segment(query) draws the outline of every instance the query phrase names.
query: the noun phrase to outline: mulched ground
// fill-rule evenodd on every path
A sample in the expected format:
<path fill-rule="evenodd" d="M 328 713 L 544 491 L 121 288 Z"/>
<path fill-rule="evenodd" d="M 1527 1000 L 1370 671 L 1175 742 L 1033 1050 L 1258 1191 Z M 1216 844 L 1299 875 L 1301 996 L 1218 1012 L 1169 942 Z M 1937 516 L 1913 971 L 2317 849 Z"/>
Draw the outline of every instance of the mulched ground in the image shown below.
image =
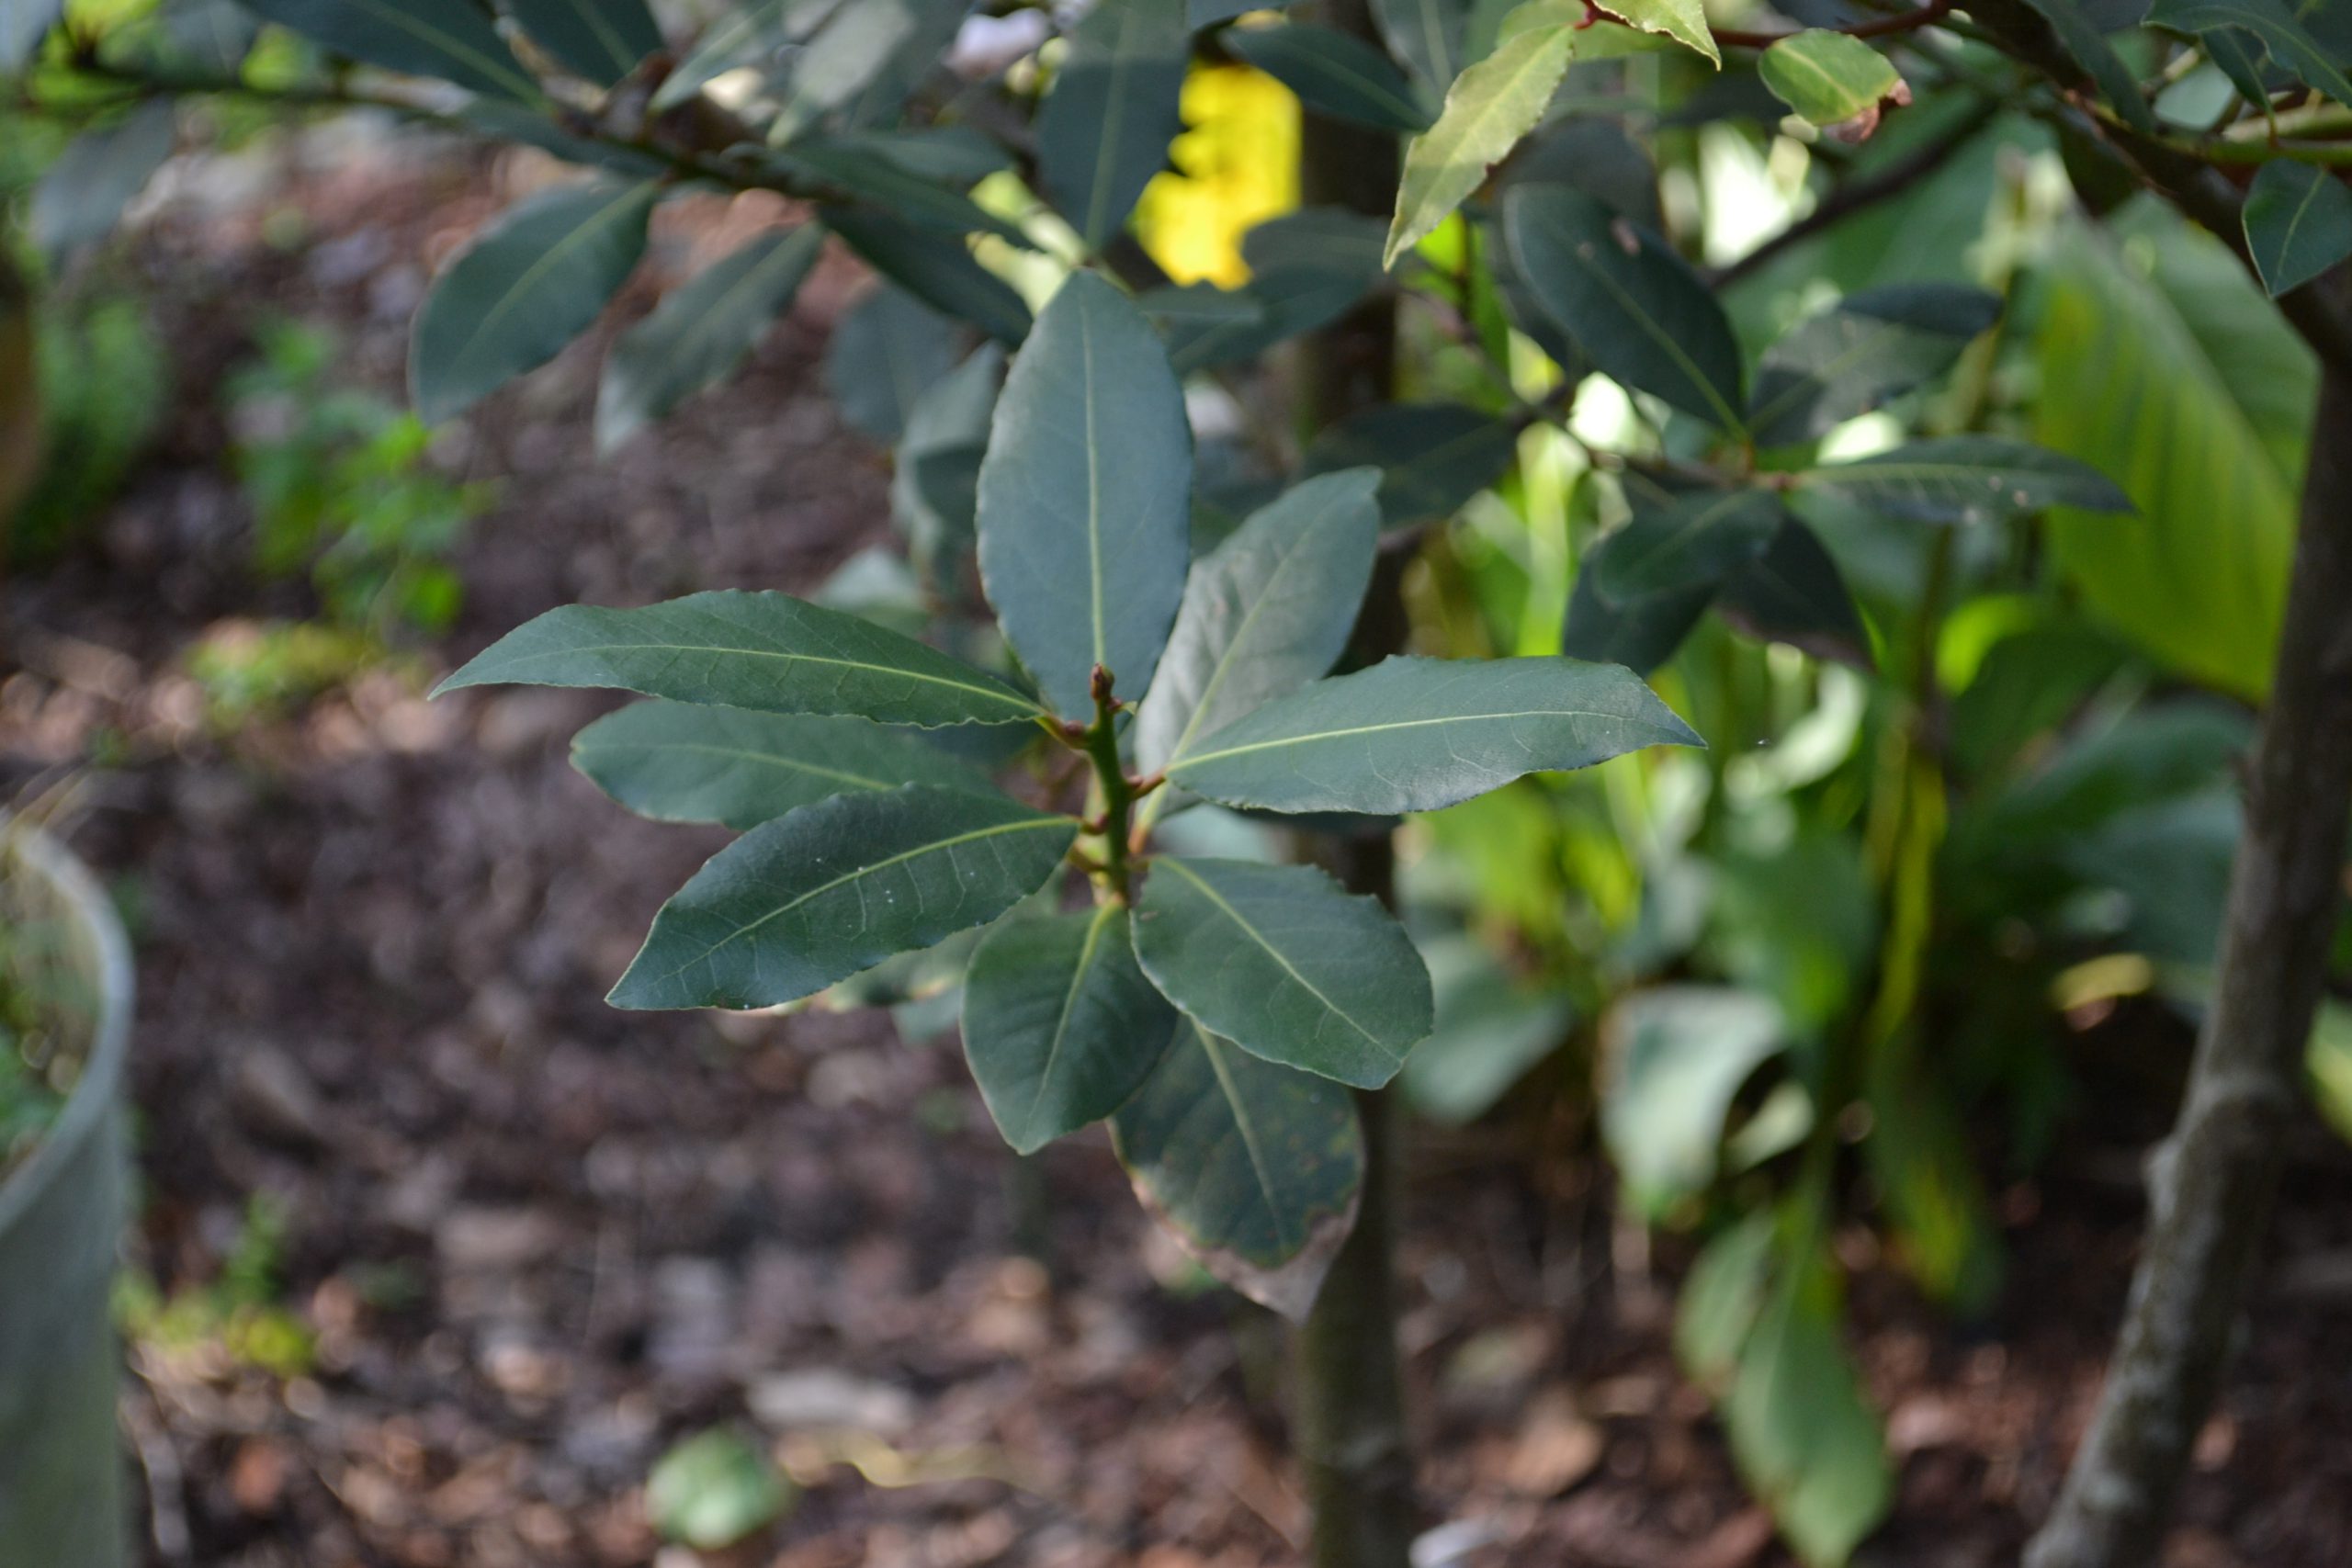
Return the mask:
<path fill-rule="evenodd" d="M 542 167 L 345 130 L 269 154 L 185 169 L 131 253 L 179 367 L 180 397 L 159 455 L 72 559 L 0 588 L 13 670 L 0 669 L 0 796 L 100 750 L 72 839 L 123 887 L 136 917 L 141 987 L 135 1077 L 147 1198 L 138 1257 L 167 1292 L 215 1280 L 256 1192 L 284 1205 L 284 1297 L 317 1337 L 310 1374 L 280 1380 L 210 1349 L 141 1348 L 124 1414 L 141 1457 L 147 1560 L 209 1568 L 684 1568 L 643 1521 L 642 1478 L 670 1441 L 715 1422 L 765 1435 L 805 1492 L 782 1526 L 720 1568 L 1295 1562 L 1306 1522 L 1283 1449 L 1281 1331 L 1263 1313 L 1190 1288 L 1094 1136 L 1019 1168 L 995 1137 L 950 1045 L 899 1044 L 880 1018 L 626 1015 L 600 1003 L 659 902 L 720 840 L 625 818 L 564 764 L 569 733 L 606 705 L 593 694 L 494 693 L 432 705 L 392 673 L 246 732 L 212 734 L 181 661 L 191 641 L 225 619 L 304 612 L 300 588 L 256 585 L 215 386 L 266 310 L 338 324 L 354 381 L 397 389 L 407 320 L 433 264 Z M 1787 1562 L 1735 1481 L 1704 1399 L 1675 1378 L 1666 1337 L 1681 1247 L 1627 1234 L 1579 1127 L 1535 1104 L 1466 1136 L 1417 1138 L 1406 1260 L 1412 1393 L 1437 1563 L 1736 1567 Z M 864 283 L 833 257 L 739 385 L 600 465 L 587 440 L 596 343 L 497 399 L 456 434 L 451 461 L 503 489 L 466 552 L 464 624 L 422 660 L 444 669 L 525 615 L 573 598 L 635 603 L 703 586 L 808 587 L 886 530 L 881 459 L 837 423 L 818 383 L 828 324 Z M 1925 1568 L 2007 1563 L 2050 1499 L 2121 1296 L 2138 1222 L 2133 1142 L 2164 1119 L 2154 1105 L 2075 1129 L 2051 1170 L 2003 1193 L 2013 1270 L 1990 1323 L 1943 1322 L 1850 1236 L 1860 1353 L 1902 1461 L 1901 1504 L 1863 1561 Z M 2171 1565 L 2324 1568 L 2352 1557 L 2352 1153 L 2312 1128 L 2298 1144 L 2278 1246 L 2222 1411 L 2204 1436 Z M 775 214 L 712 201 L 663 224 L 651 269 L 674 274 Z M 2179 1040 L 2142 1025 L 2121 1046 L 2177 1071 Z"/>

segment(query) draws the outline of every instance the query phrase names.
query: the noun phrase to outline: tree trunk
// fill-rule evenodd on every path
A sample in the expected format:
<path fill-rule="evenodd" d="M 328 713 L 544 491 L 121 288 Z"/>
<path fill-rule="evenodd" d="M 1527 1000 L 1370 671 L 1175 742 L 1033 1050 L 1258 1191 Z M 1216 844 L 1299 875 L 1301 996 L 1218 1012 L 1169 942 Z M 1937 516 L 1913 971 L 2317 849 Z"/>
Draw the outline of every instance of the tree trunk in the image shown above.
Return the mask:
<path fill-rule="evenodd" d="M 2154 1561 L 2186 1463 L 2226 1368 L 2232 1334 L 2267 1224 L 2282 1162 L 2283 1134 L 2301 1098 L 2305 1052 L 2325 974 L 2352 805 L 2352 365 L 2325 366 L 2274 682 L 2251 762 L 2244 834 L 2233 866 L 2215 984 L 2177 1124 L 2149 1163 L 2150 1229 L 2099 1404 L 2053 1513 L 2027 1549 L 2026 1568 L 2142 1568 Z M 2352 272 L 2313 285 L 2352 298 Z"/>
<path fill-rule="evenodd" d="M 1355 1228 L 1335 1259 L 1296 1344 L 1294 1438 L 1315 1520 L 1314 1568 L 1407 1568 L 1419 1517 L 1396 1339 L 1395 1252 L 1397 1119 L 1389 1091 L 1363 1091 L 1356 1096 L 1366 1150 L 1364 1183 Z M 1391 398 L 1395 379 L 1396 328 L 1393 297 L 1373 298 L 1301 344 L 1295 366 L 1301 423 L 1310 432 Z M 1399 165 L 1396 138 L 1309 115 L 1302 127 L 1301 191 L 1304 204 L 1343 207 L 1385 220 L 1393 205 Z M 1398 586 L 1403 561 L 1385 554 L 1375 572 L 1350 651 L 1350 662 L 1368 662 L 1402 647 L 1406 623 Z M 1385 837 L 1339 844 L 1333 868 L 1351 889 L 1393 902 L 1393 850 Z M 1383 48 L 1364 0 L 1322 0 L 1318 20 Z"/>

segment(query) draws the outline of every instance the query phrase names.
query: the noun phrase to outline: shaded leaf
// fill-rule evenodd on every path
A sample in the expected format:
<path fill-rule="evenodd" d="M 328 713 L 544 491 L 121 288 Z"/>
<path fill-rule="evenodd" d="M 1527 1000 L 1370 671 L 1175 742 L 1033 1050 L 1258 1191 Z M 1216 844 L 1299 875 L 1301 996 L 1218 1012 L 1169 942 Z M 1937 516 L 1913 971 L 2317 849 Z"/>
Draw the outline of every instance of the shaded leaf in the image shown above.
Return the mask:
<path fill-rule="evenodd" d="M 661 189 L 651 182 L 624 185 L 600 180 L 550 189 L 503 213 L 459 254 L 435 281 L 413 327 L 408 368 L 418 417 L 432 424 L 455 416 L 511 378 L 549 361 L 594 322 L 637 264 L 646 243 L 648 220 Z"/>
<path fill-rule="evenodd" d="M 1503 203 L 1505 234 L 1519 273 L 1544 310 L 1568 332 L 1600 372 L 1735 433 L 1741 429 L 1742 367 L 1738 345 L 1724 314 L 1702 279 L 1657 234 L 1631 223 L 1591 197 L 1555 185 L 1513 186 Z"/>
<path fill-rule="evenodd" d="M 1725 621 L 1752 637 L 1790 644 L 1815 657 L 1849 664 L 1867 671 L 1875 667 L 1869 634 L 1837 564 L 1810 528 L 1786 513 L 1761 556 L 1731 573 L 1720 585 L 1715 607 Z"/>
<path fill-rule="evenodd" d="M 1183 130 L 1179 103 L 1191 53 L 1180 0 L 1125 0 L 1095 8 L 1077 26 L 1066 57 L 1035 123 L 1043 189 L 1090 249 L 1097 249 L 1124 226 L 1145 186 L 1167 165 L 1169 143 Z"/>
<path fill-rule="evenodd" d="M 1471 498 L 1502 477 L 1516 458 L 1518 431 L 1512 423 L 1483 414 L 1459 402 L 1385 404 L 1363 411 L 1319 433 L 1304 457 L 1306 472 L 1317 473 L 1368 465 L 1381 468 L 1379 497 L 1382 524 L 1387 527 L 1451 519 Z"/>
<path fill-rule="evenodd" d="M 991 1114 L 1009 1145 L 1023 1155 L 1116 1111 L 1150 1074 L 1177 1030 L 1180 1017 L 1137 967 L 1125 908 L 1106 903 L 1090 910 L 1007 921 L 990 931 L 975 953 L 965 986 L 961 1025 L 966 1055 Z"/>
<path fill-rule="evenodd" d="M 640 816 L 665 821 L 720 823 L 742 830 L 835 794 L 920 784 L 981 792 L 990 788 L 985 776 L 922 739 L 856 717 L 774 714 L 654 699 L 631 705 L 584 728 L 572 740 L 571 764 L 612 798 Z"/>
<path fill-rule="evenodd" d="M 33 58 L 51 28 L 56 23 L 62 10 L 62 0 L 0 0 L 0 73 L 15 73 Z"/>
<path fill-rule="evenodd" d="M 1811 440 L 1942 373 L 2000 314 L 1999 298 L 1983 290 L 1939 284 L 1889 286 L 1860 291 L 1799 323 L 1765 351 L 1758 367 L 1747 423 L 1759 445 L 1775 446 Z"/>
<path fill-rule="evenodd" d="M 1354 674 L 1321 681 L 1267 705 L 1212 735 L 1169 772 L 1171 781 L 1224 804 L 1288 812 L 1334 811 L 1381 814 L 1435 809 L 1470 798 L 1529 773 L 1581 768 L 1651 744 L 1698 744 L 1696 736 L 1627 669 L 1563 658 L 1445 660 L 1399 656 Z"/>
<path fill-rule="evenodd" d="M 893 515 L 921 559 L 935 559 L 944 552 L 967 547 L 975 536 L 978 476 L 1006 359 L 1001 347 L 989 343 L 922 392 L 907 414 L 904 434 L 895 455 L 891 486 Z"/>
<path fill-rule="evenodd" d="M 1091 672 L 1097 665 L 1109 669 L 1129 698 L 1147 692 L 1182 596 L 1188 558 L 1191 436 L 1181 388 L 1154 333 L 1129 299 L 1097 276 L 1079 271 L 1061 287 L 1012 365 L 997 404 L 978 491 L 978 554 L 983 582 L 1007 638 L 1056 711 L 1071 719 L 1091 716 Z"/>
<path fill-rule="evenodd" d="M 586 80 L 608 85 L 622 79 L 650 55 L 663 49 L 665 40 L 643 0 L 499 0 L 505 9 L 550 56 Z"/>
<path fill-rule="evenodd" d="M 1786 1040 L 1781 1010 L 1765 996 L 1729 987 L 1674 984 L 1634 992 L 1612 1007 L 1601 1024 L 1604 1076 L 1600 1097 L 1602 1132 L 1631 1201 L 1652 1217 L 1704 1190 L 1714 1179 L 1726 1115 L 1739 1089 L 1758 1066 L 1781 1051 Z"/>
<path fill-rule="evenodd" d="M 830 208 L 822 209 L 822 220 L 877 272 L 939 310 L 968 322 L 1008 346 L 1018 344 L 1028 332 L 1032 321 L 1026 303 L 1009 285 L 979 265 L 963 240 L 876 213 Z"/>
<path fill-rule="evenodd" d="M 1463 67 L 1471 0 L 1369 0 L 1374 23 L 1393 55 L 1407 65 L 1416 78 L 1439 94 L 1447 91 Z"/>
<path fill-rule="evenodd" d="M 1709 28 L 1702 0 L 1596 0 L 1598 8 L 1645 32 L 1668 37 L 1721 66 L 1721 56 Z"/>
<path fill-rule="evenodd" d="M 753 829 L 709 861 L 658 913 L 642 949 L 607 999 L 626 1009 L 759 1008 L 797 1000 L 886 959 L 994 919 L 1050 878 L 1074 840 L 1078 825 L 1072 818 L 1040 813 L 999 795 L 910 784 L 893 791 L 844 793 L 799 808 Z"/>
<path fill-rule="evenodd" d="M 439 691 L 499 683 L 617 688 L 675 700 L 778 713 L 844 714 L 925 727 L 1010 722 L 1035 716 L 1035 705 L 994 678 L 921 643 L 853 616 L 776 593 L 716 590 L 633 610 L 571 605 L 548 612 L 510 633 L 441 683 Z"/>
<path fill-rule="evenodd" d="M 533 104 L 540 100 L 541 92 L 499 36 L 488 11 L 470 0 L 243 0 L 254 12 L 353 59 L 397 72 L 440 78 L 476 92 Z"/>
<path fill-rule="evenodd" d="M 2352 107 L 2352 82 L 2328 49 L 2306 28 L 2297 13 L 2277 0 L 2154 0 L 2147 15 L 2147 24 L 2193 35 L 2235 28 L 2262 40 L 2272 60 L 2312 88 Z"/>
<path fill-rule="evenodd" d="M 1804 1562 L 1823 1568 L 1846 1562 L 1854 1549 L 1885 1516 L 1894 1499 L 1894 1479 L 1877 1416 L 1867 1404 L 1856 1371 L 1840 1340 L 1832 1291 L 1813 1280 L 1821 1265 L 1810 1263 L 1779 1280 L 1740 1355 L 1738 1369 L 1723 1407 L 1735 1460 L 1747 1484 L 1770 1507 L 1785 1539 Z"/>
<path fill-rule="evenodd" d="M 1821 489 L 1890 514 L 1921 521 L 1971 524 L 2022 515 L 2061 505 L 2107 512 L 2132 512 L 2132 500 L 2091 466 L 2030 443 L 2001 436 L 1962 435 L 1919 441 L 1858 461 L 1808 470 L 1798 477 L 1798 490 Z"/>
<path fill-rule="evenodd" d="M 1770 1280 L 1776 1236 L 1775 1215 L 1767 1211 L 1750 1213 L 1709 1241 L 1691 1265 L 1678 1298 L 1673 1340 L 1676 1358 L 1690 1379 L 1719 1397 L 1726 1391 L 1736 1372 L 1740 1352 L 1755 1325 Z"/>
<path fill-rule="evenodd" d="M 758 236 L 664 297 L 655 310 L 616 340 L 599 383 L 595 435 L 601 451 L 611 453 L 646 425 L 731 375 L 790 304 L 821 249 L 825 231 L 818 225 L 805 224 L 794 230 Z"/>
<path fill-rule="evenodd" d="M 52 270 L 62 270 L 75 254 L 110 235 L 124 210 L 172 153 L 175 138 L 175 105 L 166 97 L 141 104 L 118 123 L 76 136 L 47 171 L 33 193 L 27 219 L 31 237 Z"/>
<path fill-rule="evenodd" d="M 1679 498 L 1664 507 L 1637 510 L 1628 523 L 1611 535 L 1587 563 L 1595 586 L 1603 596 L 1615 603 L 1713 585 L 1763 554 L 1787 514 L 1779 499 L 1767 490 L 1741 490 L 1727 491 L 1702 491 Z"/>
<path fill-rule="evenodd" d="M 1875 110 L 1881 101 L 1901 86 L 1902 79 L 1891 62 L 1864 40 L 1824 28 L 1808 28 L 1772 43 L 1758 58 L 1758 71 L 1765 85 L 1801 118 L 1817 126 L 1833 126 Z"/>
<path fill-rule="evenodd" d="M 2050 25 L 2061 46 L 2084 70 L 2122 119 L 2132 128 L 2151 136 L 2158 133 L 2158 124 L 2135 75 L 2077 0 L 2026 0 Z"/>
<path fill-rule="evenodd" d="M 1016 225 L 982 209 L 965 193 L 933 175 L 913 172 L 885 152 L 847 138 L 805 136 L 763 159 L 768 167 L 839 190 L 854 203 L 877 208 L 909 223 L 950 234 L 989 233 L 1023 248 L 1031 248 L 1027 237 Z"/>
<path fill-rule="evenodd" d="M 777 131 L 781 140 L 830 115 L 847 127 L 868 124 L 891 116 L 953 39 L 970 6 L 969 0 L 844 0 L 827 14 L 796 58 Z"/>
<path fill-rule="evenodd" d="M 1328 1080 L 1260 1060 L 1186 1021 L 1139 1090 L 1112 1119 L 1114 1145 L 1142 1201 L 1212 1274 L 1258 1302 L 1295 1321 L 1306 1316 L 1331 1260 L 1352 1227 L 1364 1164 L 1361 1131 L 1350 1090 Z"/>
<path fill-rule="evenodd" d="M 1427 972 L 1409 938 L 1377 899 L 1349 895 L 1327 874 L 1313 867 L 1163 856 L 1153 860 L 1135 914 L 1135 944 L 1142 967 L 1161 992 L 1206 1031 L 1228 1039 L 1254 1055 L 1359 1087 L 1378 1089 L 1396 1074 L 1411 1046 L 1430 1030 L 1433 1004 Z"/>
<path fill-rule="evenodd" d="M 1378 477 L 1369 469 L 1354 469 L 1306 480 L 1256 513 L 1191 570 L 1175 627 L 1134 730 L 1135 756 L 1143 770 L 1156 771 L 1182 756 L 1190 745 L 1262 705 L 1326 673 L 1344 649 L 1374 563 L 1380 518 L 1373 498 Z"/>
<path fill-rule="evenodd" d="M 2244 226 L 2250 252 L 2268 293 L 2275 298 L 2317 277 L 2352 255 L 2352 188 L 2329 170 L 2287 159 L 2266 162 L 2254 179 L 2244 206 Z"/>
<path fill-rule="evenodd" d="M 1383 265 L 1390 267 L 1484 184 L 1488 171 L 1540 120 L 1566 70 L 1575 48 L 1576 30 L 1566 18 L 1523 28 L 1455 78 L 1436 123 L 1408 145 L 1394 219 L 1384 248 Z"/>
<path fill-rule="evenodd" d="M 1432 118 L 1410 83 L 1387 56 L 1363 40 L 1327 27 L 1295 24 L 1284 27 L 1237 28 L 1223 36 L 1227 51 L 1287 85 L 1307 108 L 1333 118 L 1378 129 L 1412 132 L 1427 129 Z"/>
<path fill-rule="evenodd" d="M 916 401 L 952 370 L 957 359 L 955 323 L 898 288 L 886 286 L 870 292 L 841 320 L 827 348 L 826 385 L 841 414 L 852 426 L 879 444 L 896 443 Z"/>
<path fill-rule="evenodd" d="M 1670 659 L 1705 612 L 1713 593 L 1707 586 L 1613 604 L 1600 594 L 1594 584 L 1596 557 L 1608 548 L 1605 540 L 1585 561 L 1573 582 L 1563 630 L 1563 651 L 1572 658 L 1623 666 L 1644 675 Z"/>
<path fill-rule="evenodd" d="M 741 0 L 714 19 L 689 52 L 655 91 L 650 107 L 658 111 L 673 107 L 694 97 L 708 82 L 732 70 L 749 66 L 775 67 L 788 45 L 835 9 L 842 0 Z"/>

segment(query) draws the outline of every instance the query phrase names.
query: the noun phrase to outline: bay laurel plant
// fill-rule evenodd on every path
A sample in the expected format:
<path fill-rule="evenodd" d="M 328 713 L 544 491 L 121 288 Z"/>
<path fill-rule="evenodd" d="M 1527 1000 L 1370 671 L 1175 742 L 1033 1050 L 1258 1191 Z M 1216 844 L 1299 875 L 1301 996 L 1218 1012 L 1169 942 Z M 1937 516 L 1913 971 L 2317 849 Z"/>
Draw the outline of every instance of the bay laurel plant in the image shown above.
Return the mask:
<path fill-rule="evenodd" d="M 1390 912 L 1312 867 L 1163 853 L 1152 834 L 1169 802 L 1184 796 L 1264 813 L 1390 815 L 1450 807 L 1532 772 L 1582 768 L 1648 745 L 1698 740 L 1630 670 L 1563 657 L 1461 660 L 1403 657 L 1334 677 L 1380 547 L 1379 470 L 1351 468 L 1308 478 L 1267 503 L 1195 563 L 1190 554 L 1193 435 L 1167 349 L 1138 307 L 1111 282 L 1080 271 L 1060 286 L 1012 361 L 977 477 L 978 560 L 987 596 L 1021 673 L 1009 681 L 854 616 L 776 593 L 707 592 L 639 609 L 560 608 L 520 627 L 458 671 L 442 689 L 503 682 L 623 688 L 654 699 L 595 724 L 581 738 L 582 766 L 619 801 L 651 818 L 755 823 L 667 902 L 610 1000 L 624 1008 L 763 1008 L 801 1000 L 888 958 L 986 925 L 965 979 L 962 1033 L 972 1073 L 1004 1138 L 1023 1153 L 1106 1118 L 1142 1195 L 1216 1271 L 1290 1314 L 1303 1314 L 1350 1221 L 1362 1166 L 1349 1088 L 1383 1087 L 1433 1025 L 1430 982 L 1412 941 Z M 920 733 L 961 726 L 1025 726 L 1072 757 L 1085 800 L 1008 794 Z"/>

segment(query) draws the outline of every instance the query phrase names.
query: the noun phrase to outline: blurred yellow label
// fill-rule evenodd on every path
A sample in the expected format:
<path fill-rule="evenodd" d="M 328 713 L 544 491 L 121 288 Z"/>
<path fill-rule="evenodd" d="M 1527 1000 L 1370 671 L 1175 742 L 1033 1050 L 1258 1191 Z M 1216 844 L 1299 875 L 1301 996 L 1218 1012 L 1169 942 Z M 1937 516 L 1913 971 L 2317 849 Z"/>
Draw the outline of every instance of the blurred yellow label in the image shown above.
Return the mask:
<path fill-rule="evenodd" d="M 1155 176 L 1137 209 L 1137 232 L 1149 255 L 1178 283 L 1206 281 L 1224 288 L 1238 287 L 1250 278 L 1239 241 L 1248 229 L 1297 207 L 1300 107 L 1293 94 L 1273 78 L 1249 66 L 1196 64 L 1187 79 L 1181 104 L 1188 129 L 1171 143 L 1170 159 L 1176 172 Z"/>

